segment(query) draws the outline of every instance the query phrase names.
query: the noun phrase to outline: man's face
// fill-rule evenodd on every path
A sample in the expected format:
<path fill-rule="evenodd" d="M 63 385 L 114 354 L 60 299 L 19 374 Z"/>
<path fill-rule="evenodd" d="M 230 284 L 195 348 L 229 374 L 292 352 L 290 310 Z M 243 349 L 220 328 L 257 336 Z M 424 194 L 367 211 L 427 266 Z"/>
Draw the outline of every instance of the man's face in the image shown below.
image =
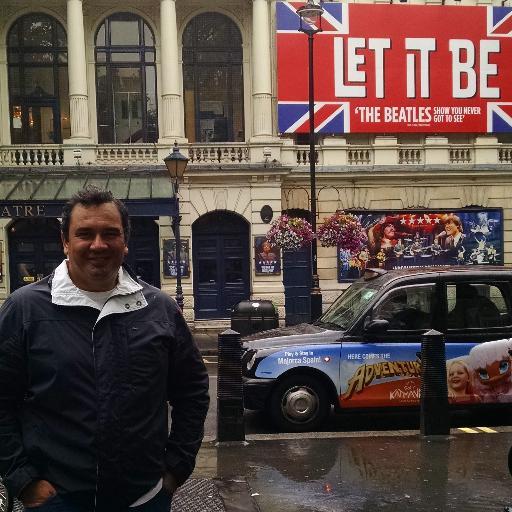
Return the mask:
<path fill-rule="evenodd" d="M 384 236 L 387 238 L 394 238 L 395 234 L 395 227 L 392 225 L 387 225 L 384 229 Z"/>
<path fill-rule="evenodd" d="M 449 220 L 445 225 L 445 230 L 448 235 L 450 235 L 455 236 L 458 232 L 458 228 L 454 221 L 453 220 Z"/>
<path fill-rule="evenodd" d="M 115 287 L 119 268 L 122 263 L 124 256 L 128 251 L 125 242 L 121 216 L 115 204 L 110 202 L 95 206 L 85 207 L 79 204 L 74 207 L 71 213 L 68 242 L 63 239 L 64 251 L 69 260 L 68 269 L 71 279 L 78 288 L 88 291 L 106 291 Z"/>

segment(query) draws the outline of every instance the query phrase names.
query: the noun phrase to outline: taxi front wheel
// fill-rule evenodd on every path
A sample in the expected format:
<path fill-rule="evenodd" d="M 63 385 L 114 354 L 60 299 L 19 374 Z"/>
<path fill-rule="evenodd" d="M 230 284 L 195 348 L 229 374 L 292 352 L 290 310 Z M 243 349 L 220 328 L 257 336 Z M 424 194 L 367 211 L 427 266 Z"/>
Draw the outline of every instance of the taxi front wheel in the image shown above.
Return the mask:
<path fill-rule="evenodd" d="M 290 432 L 305 432 L 317 429 L 325 420 L 330 410 L 330 406 L 325 389 L 321 382 L 313 376 L 305 375 L 296 375 L 286 378 L 277 385 L 270 398 L 270 414 L 273 422 L 279 430 Z"/>

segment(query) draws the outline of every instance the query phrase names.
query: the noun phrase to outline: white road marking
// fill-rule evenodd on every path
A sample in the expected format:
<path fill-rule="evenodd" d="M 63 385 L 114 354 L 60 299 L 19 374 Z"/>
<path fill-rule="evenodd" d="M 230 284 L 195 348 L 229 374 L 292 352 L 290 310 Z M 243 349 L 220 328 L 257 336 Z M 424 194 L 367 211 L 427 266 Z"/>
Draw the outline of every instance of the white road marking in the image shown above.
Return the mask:
<path fill-rule="evenodd" d="M 471 428 L 465 427 L 461 427 L 457 429 L 459 430 L 466 433 L 476 434 L 481 433 Z"/>
<path fill-rule="evenodd" d="M 497 431 L 487 427 L 475 427 L 482 431 L 486 433 L 498 433 Z"/>

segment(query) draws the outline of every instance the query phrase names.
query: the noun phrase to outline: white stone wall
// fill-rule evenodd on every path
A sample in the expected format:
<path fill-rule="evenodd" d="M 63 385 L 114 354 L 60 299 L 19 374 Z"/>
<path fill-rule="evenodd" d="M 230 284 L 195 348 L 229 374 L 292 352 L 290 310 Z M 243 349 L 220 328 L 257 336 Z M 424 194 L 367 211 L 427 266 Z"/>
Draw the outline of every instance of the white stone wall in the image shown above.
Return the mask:
<path fill-rule="evenodd" d="M 209 4 L 203 0 L 178 1 L 161 0 L 82 0 L 85 53 L 85 80 L 76 91 L 75 106 L 80 115 L 74 130 L 81 141 L 97 144 L 94 45 L 95 31 L 105 17 L 117 11 L 129 11 L 143 16 L 153 30 L 156 38 L 157 83 L 160 133 L 162 137 L 159 153 L 165 155 L 175 138 L 185 144 L 183 122 L 181 37 L 186 24 L 197 14 L 207 11 L 217 11 L 229 16 L 241 30 L 243 42 L 244 102 L 246 140 L 250 143 L 250 162 L 255 165 L 228 172 L 219 165 L 193 171 L 181 189 L 182 237 L 189 239 L 192 252 L 192 223 L 202 215 L 215 210 L 233 211 L 244 217 L 250 225 L 251 259 L 251 292 L 253 298 L 271 299 L 278 305 L 280 318 L 284 318 L 284 299 L 282 276 L 255 276 L 252 254 L 253 237 L 265 234 L 269 226 L 262 222 L 258 212 L 265 203 L 271 205 L 275 219 L 282 210 L 289 208 L 308 209 L 309 193 L 308 165 L 297 165 L 296 150 L 291 139 L 276 137 L 275 4 L 274 0 L 225 0 Z M 356 146 L 357 136 L 324 138 L 319 145 L 320 162 L 317 168 L 318 221 L 340 208 L 400 210 L 410 208 L 455 209 L 467 206 L 504 207 L 505 264 L 512 263 L 512 164 L 499 164 L 497 139 L 491 136 L 461 137 L 474 153 L 473 165 L 453 165 L 449 160 L 450 143 L 447 136 L 427 135 L 410 136 L 411 140 L 421 146 L 423 158 L 421 164 L 400 166 L 398 149 L 403 141 L 396 135 L 359 136 L 361 147 L 368 147 L 371 154 L 368 166 L 350 166 L 349 150 Z M 29 12 L 44 12 L 54 16 L 67 28 L 69 12 L 67 0 L 0 0 L 0 146 L 9 144 L 9 105 L 6 66 L 6 38 L 9 28 L 18 17 Z M 336 249 L 319 247 L 319 276 L 325 305 L 329 304 L 347 285 L 336 282 Z M 6 297 L 8 286 L 7 220 L 0 219 L 0 236 L 3 278 L 0 284 L 0 300 Z M 190 277 L 183 279 L 186 319 L 193 321 L 193 271 Z M 162 38 L 162 6 L 175 10 L 176 25 Z M 501 0 L 446 0 L 444 4 L 471 5 L 502 5 Z M 164 239 L 172 237 L 169 219 L 162 217 L 160 221 L 160 250 Z M 262 170 L 264 146 L 271 149 L 270 163 L 276 159 L 277 165 Z M 175 292 L 175 281 L 162 277 L 162 288 L 172 296 Z M 441 0 L 408 0 L 415 4 L 442 4 Z M 171 67 L 163 69 L 162 54 Z M 474 165 L 489 166 L 488 170 L 475 169 Z M 68 39 L 78 35 L 68 32 Z"/>

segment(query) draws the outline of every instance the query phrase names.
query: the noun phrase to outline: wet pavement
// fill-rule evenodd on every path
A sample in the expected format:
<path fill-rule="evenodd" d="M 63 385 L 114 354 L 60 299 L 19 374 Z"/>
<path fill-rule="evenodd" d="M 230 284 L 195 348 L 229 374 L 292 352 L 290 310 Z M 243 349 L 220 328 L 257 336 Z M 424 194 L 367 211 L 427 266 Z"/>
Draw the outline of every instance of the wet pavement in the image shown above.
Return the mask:
<path fill-rule="evenodd" d="M 207 436 L 199 453 L 196 469 L 192 477 L 178 493 L 171 512 L 451 512 L 504 512 L 506 506 L 512 507 L 512 479 L 507 468 L 507 455 L 512 442 L 512 427 L 475 428 L 466 430 L 453 428 L 449 437 L 422 437 L 418 430 L 398 431 L 323 432 L 318 434 L 247 434 L 247 443 L 215 443 L 215 435 Z M 205 356 L 216 354 L 216 336 L 206 335 L 196 339 Z M 352 417 L 345 429 L 361 429 Z M 214 417 L 211 421 L 210 435 L 216 432 Z M 376 419 L 371 429 L 379 428 Z M 508 416 L 503 423 L 510 423 L 510 412 Z"/>
<path fill-rule="evenodd" d="M 225 511 L 296 512 L 409 512 L 449 512 L 502 512 L 506 506 L 512 505 L 512 479 L 507 468 L 507 454 L 512 441 L 512 428 L 500 433 L 464 433 L 458 429 L 449 437 L 422 437 L 417 432 L 387 433 L 362 432 L 355 434 L 323 434 L 318 439 L 305 436 L 284 439 L 279 436 L 255 436 L 246 443 L 205 443 L 201 449 L 193 479 L 200 478 L 226 486 L 237 483 L 247 488 L 245 494 L 239 490 L 239 498 L 245 500 L 245 505 L 241 505 L 234 496 L 229 505 L 225 504 Z M 209 512 L 210 508 L 204 502 L 203 508 L 185 509 Z"/>
<path fill-rule="evenodd" d="M 383 432 L 331 433 L 294 435 L 288 434 L 253 435 L 244 443 L 217 443 L 211 440 L 202 444 L 194 474 L 175 495 L 171 512 L 429 512 L 503 512 L 512 506 L 512 478 L 508 472 L 507 456 L 512 440 L 512 427 L 452 429 L 452 435 L 424 437 L 415 431 Z M 20 504 L 16 502 L 14 512 L 22 512 Z"/>

